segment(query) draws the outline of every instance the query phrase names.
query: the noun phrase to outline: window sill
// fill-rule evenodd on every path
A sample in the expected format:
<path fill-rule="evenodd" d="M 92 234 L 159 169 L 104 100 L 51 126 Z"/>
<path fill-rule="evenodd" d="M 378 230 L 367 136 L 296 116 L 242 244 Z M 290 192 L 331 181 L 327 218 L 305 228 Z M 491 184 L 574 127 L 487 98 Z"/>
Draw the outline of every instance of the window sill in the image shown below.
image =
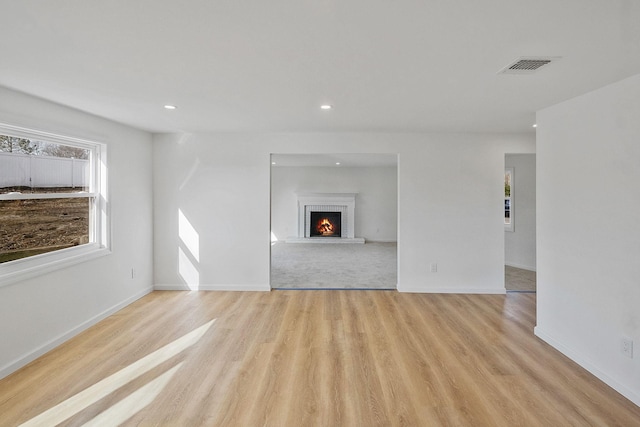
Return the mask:
<path fill-rule="evenodd" d="M 111 252 L 108 248 L 102 247 L 97 244 L 88 244 L 80 246 L 60 250 L 10 262 L 0 265 L 0 288 L 17 282 L 33 278 L 57 270 L 110 254 Z"/>

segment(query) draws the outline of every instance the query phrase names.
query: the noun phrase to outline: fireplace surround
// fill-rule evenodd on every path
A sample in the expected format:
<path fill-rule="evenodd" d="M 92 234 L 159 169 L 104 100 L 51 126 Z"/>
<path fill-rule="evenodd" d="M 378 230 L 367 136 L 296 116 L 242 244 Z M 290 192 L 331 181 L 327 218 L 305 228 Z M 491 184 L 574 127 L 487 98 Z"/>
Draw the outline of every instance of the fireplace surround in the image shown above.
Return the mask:
<path fill-rule="evenodd" d="M 357 193 L 298 193 L 297 198 L 298 220 L 298 235 L 287 240 L 287 242 L 296 243 L 364 243 L 364 238 L 355 238 L 355 211 L 356 197 Z M 311 232 L 311 228 L 318 225 L 312 223 L 312 212 L 321 212 L 329 215 L 334 214 L 333 218 L 340 217 L 340 236 L 332 235 L 329 239 Z"/>

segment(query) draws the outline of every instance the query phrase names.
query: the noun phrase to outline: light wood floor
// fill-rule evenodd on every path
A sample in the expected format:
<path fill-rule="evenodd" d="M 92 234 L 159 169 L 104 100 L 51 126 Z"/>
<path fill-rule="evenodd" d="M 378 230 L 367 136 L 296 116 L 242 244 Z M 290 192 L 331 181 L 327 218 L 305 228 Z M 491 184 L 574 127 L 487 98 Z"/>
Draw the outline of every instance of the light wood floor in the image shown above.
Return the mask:
<path fill-rule="evenodd" d="M 505 287 L 507 291 L 536 292 L 537 287 L 536 284 L 536 272 L 505 265 Z"/>
<path fill-rule="evenodd" d="M 534 336 L 535 294 L 485 295 L 446 295 L 402 294 L 392 291 L 292 291 L 261 292 L 154 292 L 73 339 L 0 382 L 0 426 L 33 425 L 69 425 L 220 426 L 446 426 L 640 426 L 640 409 Z"/>

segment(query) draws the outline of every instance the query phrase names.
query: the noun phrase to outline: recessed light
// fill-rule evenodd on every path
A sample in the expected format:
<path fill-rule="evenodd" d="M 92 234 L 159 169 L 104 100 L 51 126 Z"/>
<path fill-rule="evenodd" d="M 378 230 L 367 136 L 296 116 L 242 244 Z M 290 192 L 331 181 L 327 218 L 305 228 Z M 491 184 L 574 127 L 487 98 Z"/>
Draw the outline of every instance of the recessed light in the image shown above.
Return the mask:
<path fill-rule="evenodd" d="M 164 105 L 164 108 L 168 110 L 175 110 L 177 107 L 175 105 L 171 105 L 167 104 L 168 105 Z"/>
<path fill-rule="evenodd" d="M 334 163 L 337 165 L 338 165 L 342 164 L 339 162 Z"/>
<path fill-rule="evenodd" d="M 332 109 L 332 105 L 326 104 L 324 104 L 319 107 L 323 110 L 328 110 Z"/>
<path fill-rule="evenodd" d="M 533 128 L 537 128 L 537 124 L 533 124 L 532 126 Z"/>
<path fill-rule="evenodd" d="M 270 164 L 275 165 L 276 165 L 276 162 L 275 161 Z"/>

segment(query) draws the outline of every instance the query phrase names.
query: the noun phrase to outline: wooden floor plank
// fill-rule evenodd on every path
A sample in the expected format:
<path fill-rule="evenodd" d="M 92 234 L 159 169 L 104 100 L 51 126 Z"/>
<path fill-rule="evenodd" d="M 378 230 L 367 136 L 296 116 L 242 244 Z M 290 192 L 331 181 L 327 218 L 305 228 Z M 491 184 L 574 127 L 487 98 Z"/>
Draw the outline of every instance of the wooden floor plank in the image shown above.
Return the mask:
<path fill-rule="evenodd" d="M 442 425 L 475 426 L 546 426 L 567 425 L 640 426 L 640 409 L 534 335 L 536 301 L 534 294 L 465 295 L 404 294 L 391 291 L 288 291 L 268 292 L 154 292 L 94 326 L 6 378 L 0 381 L 0 426 L 47 425 L 74 426 L 111 417 L 131 426 L 390 426 Z M 47 424 L 47 417 L 57 412 L 63 419 Z"/>

